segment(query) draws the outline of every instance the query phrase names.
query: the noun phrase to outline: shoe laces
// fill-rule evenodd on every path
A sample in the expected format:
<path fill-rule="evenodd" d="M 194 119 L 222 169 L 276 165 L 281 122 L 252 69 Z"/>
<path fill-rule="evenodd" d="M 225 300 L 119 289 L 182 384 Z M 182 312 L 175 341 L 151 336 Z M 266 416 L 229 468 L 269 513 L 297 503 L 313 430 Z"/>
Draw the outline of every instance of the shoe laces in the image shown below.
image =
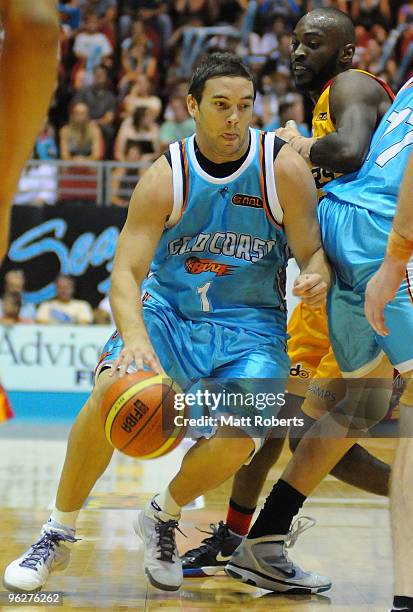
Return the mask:
<path fill-rule="evenodd" d="M 292 524 L 290 530 L 282 543 L 282 555 L 285 559 L 285 562 L 292 568 L 294 564 L 289 557 L 287 550 L 294 546 L 298 538 L 303 532 L 312 527 L 316 524 L 316 520 L 310 517 L 303 516 L 296 519 Z"/>
<path fill-rule="evenodd" d="M 56 545 L 59 546 L 60 541 L 76 542 L 78 539 L 68 534 L 66 535 L 60 534 L 54 531 L 50 531 L 43 534 L 41 538 L 34 544 L 32 546 L 28 553 L 19 565 L 37 571 L 37 566 L 42 560 L 45 562 L 49 556 L 54 550 Z"/>
<path fill-rule="evenodd" d="M 196 528 L 199 532 L 207 534 L 211 537 L 203 539 L 201 545 L 198 547 L 190 550 L 185 554 L 185 558 L 190 556 L 195 557 L 207 552 L 211 552 L 215 553 L 220 550 L 225 539 L 230 538 L 230 533 L 227 526 L 223 521 L 219 521 L 218 525 L 214 523 L 210 523 L 209 527 L 212 531 L 208 531 Z"/>
<path fill-rule="evenodd" d="M 294 521 L 292 525 L 285 541 L 285 548 L 292 548 L 295 544 L 298 538 L 302 533 L 316 525 L 316 520 L 311 517 L 303 516 L 298 518 Z"/>
<path fill-rule="evenodd" d="M 177 529 L 180 533 L 186 537 L 184 533 L 179 528 L 179 523 L 175 520 L 171 520 L 164 522 L 158 519 L 155 525 L 155 529 L 157 536 L 157 541 L 158 549 L 160 553 L 159 560 L 173 563 L 173 556 L 176 548 L 175 537 L 175 529 Z"/>

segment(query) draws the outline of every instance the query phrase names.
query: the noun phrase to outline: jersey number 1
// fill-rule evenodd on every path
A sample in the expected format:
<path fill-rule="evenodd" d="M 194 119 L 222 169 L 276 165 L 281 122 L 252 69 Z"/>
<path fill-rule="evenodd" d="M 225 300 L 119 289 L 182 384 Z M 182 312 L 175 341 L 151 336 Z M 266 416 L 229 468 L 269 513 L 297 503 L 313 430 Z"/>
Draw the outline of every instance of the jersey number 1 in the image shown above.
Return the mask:
<path fill-rule="evenodd" d="M 202 311 L 205 312 L 212 312 L 212 307 L 210 301 L 208 300 L 207 293 L 212 283 L 213 282 L 207 282 L 207 283 L 200 287 L 196 290 L 199 296 L 200 296 Z"/>

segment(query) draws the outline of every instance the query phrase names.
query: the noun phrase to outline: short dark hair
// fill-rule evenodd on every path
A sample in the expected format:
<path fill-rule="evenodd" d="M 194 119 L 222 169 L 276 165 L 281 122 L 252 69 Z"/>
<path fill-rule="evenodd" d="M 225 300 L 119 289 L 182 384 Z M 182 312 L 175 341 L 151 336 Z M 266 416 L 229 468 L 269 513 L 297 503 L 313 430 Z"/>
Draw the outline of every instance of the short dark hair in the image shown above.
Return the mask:
<path fill-rule="evenodd" d="M 250 70 L 241 60 L 237 55 L 230 53 L 216 52 L 206 56 L 199 62 L 194 71 L 190 81 L 188 93 L 194 97 L 198 104 L 201 102 L 203 92 L 206 81 L 210 79 L 226 76 L 233 77 L 242 77 L 252 82 L 254 90 L 254 100 L 256 93 L 256 85 L 254 76 Z"/>

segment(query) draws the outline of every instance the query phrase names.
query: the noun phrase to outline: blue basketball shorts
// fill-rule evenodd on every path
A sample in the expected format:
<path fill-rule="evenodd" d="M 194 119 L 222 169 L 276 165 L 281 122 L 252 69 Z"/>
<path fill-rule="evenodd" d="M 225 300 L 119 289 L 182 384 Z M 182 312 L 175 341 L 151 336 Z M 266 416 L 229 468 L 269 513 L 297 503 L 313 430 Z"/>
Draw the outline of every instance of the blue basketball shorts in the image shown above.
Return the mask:
<path fill-rule="evenodd" d="M 394 367 L 401 373 L 413 370 L 413 262 L 410 262 L 406 271 L 406 277 L 393 301 L 385 307 L 385 320 L 390 332 L 386 338 L 376 334 L 369 324 L 364 314 L 365 291 L 367 283 L 380 266 L 384 257 L 388 238 L 392 224 L 392 219 L 378 215 L 369 210 L 339 200 L 332 196 L 323 198 L 319 205 L 318 213 L 324 247 L 335 270 L 335 280 L 329 294 L 327 308 L 330 338 L 336 359 L 344 376 L 361 377 L 374 369 L 385 353 Z"/>
<path fill-rule="evenodd" d="M 212 436 L 219 425 L 228 424 L 243 430 L 254 440 L 256 451 L 262 446 L 271 429 L 277 426 L 277 416 L 285 401 L 285 385 L 291 364 L 286 351 L 286 337 L 270 337 L 239 328 L 230 328 L 215 322 L 184 320 L 172 309 L 152 299 L 143 306 L 144 321 L 153 347 L 165 372 L 185 391 L 187 398 L 195 396 L 189 409 L 189 416 L 198 422 L 191 427 L 188 435 L 195 438 Z M 96 371 L 96 377 L 102 369 L 111 365 L 118 357 L 123 345 L 121 337 L 115 331 L 104 347 Z"/>

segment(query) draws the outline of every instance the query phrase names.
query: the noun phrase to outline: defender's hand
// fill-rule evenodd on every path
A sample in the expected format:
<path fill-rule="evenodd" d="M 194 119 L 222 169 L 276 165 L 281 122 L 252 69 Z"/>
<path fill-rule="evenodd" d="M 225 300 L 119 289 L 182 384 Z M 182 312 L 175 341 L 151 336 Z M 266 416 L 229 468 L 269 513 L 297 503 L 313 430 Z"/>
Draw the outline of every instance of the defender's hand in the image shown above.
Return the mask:
<path fill-rule="evenodd" d="M 302 274 L 298 276 L 294 283 L 292 294 L 300 298 L 304 303 L 312 307 L 322 306 L 326 300 L 328 286 L 319 273 L 310 273 L 308 274 Z"/>

